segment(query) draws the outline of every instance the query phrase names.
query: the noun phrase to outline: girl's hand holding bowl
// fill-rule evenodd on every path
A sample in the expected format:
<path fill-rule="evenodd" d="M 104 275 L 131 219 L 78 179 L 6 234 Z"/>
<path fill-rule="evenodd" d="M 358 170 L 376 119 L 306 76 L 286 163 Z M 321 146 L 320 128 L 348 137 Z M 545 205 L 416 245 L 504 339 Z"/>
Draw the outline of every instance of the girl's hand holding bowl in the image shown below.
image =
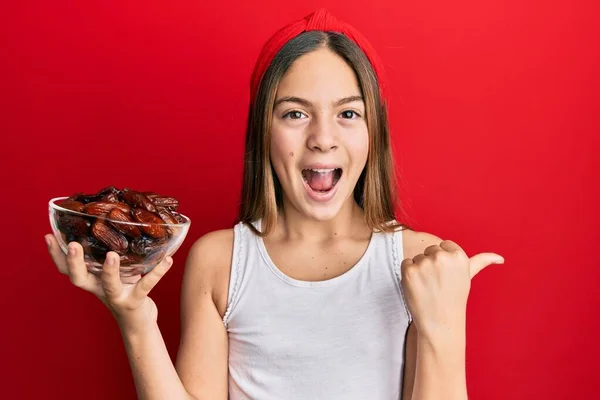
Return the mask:
<path fill-rule="evenodd" d="M 119 190 L 114 187 L 108 187 L 93 195 L 77 194 L 67 197 L 55 198 L 49 201 L 49 216 L 53 233 L 45 237 L 51 257 L 60 272 L 68 276 L 74 285 L 97 296 L 111 311 L 121 327 L 138 327 L 149 321 L 156 321 L 157 311 L 155 304 L 147 295 L 173 264 L 172 256 L 178 249 L 186 237 L 191 222 L 189 218 L 177 212 L 179 204 L 176 199 L 151 192 L 139 192 L 128 189 Z"/>

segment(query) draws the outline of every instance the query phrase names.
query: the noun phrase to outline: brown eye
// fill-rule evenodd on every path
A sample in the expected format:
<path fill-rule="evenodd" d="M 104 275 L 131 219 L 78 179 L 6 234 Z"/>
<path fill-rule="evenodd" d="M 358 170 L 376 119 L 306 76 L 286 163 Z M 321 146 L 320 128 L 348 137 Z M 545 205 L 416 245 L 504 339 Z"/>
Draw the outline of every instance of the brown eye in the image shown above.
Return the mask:
<path fill-rule="evenodd" d="M 306 115 L 299 111 L 290 111 L 283 116 L 283 118 L 296 119 L 300 119 L 306 117 Z"/>
<path fill-rule="evenodd" d="M 344 111 L 340 114 L 342 118 L 347 119 L 354 119 L 359 117 L 358 113 L 354 112 L 356 111 L 349 110 L 345 110 L 347 111 Z"/>

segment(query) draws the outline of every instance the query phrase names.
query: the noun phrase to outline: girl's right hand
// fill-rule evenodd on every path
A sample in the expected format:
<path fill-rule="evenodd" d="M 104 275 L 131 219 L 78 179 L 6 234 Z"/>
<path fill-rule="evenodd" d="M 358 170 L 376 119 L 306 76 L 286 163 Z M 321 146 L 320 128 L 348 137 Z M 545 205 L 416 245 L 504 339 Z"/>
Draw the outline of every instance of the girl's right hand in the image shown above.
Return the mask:
<path fill-rule="evenodd" d="M 401 283 L 405 294 L 409 311 L 414 320 L 418 332 L 426 337 L 437 336 L 441 338 L 448 338 L 448 332 L 455 331 L 461 332 L 462 337 L 465 326 L 467 303 L 471 286 L 471 279 L 484 268 L 492 264 L 504 264 L 504 258 L 494 253 L 482 253 L 469 258 L 462 248 L 454 242 L 445 239 L 438 245 L 432 245 L 426 248 L 423 253 L 411 258 L 404 259 L 401 265 L 402 279 Z"/>
<path fill-rule="evenodd" d="M 120 273 L 120 256 L 115 252 L 108 252 L 102 273 L 98 276 L 89 272 L 84 261 L 83 247 L 77 242 L 69 243 L 67 256 L 61 249 L 54 235 L 48 233 L 45 237 L 50 255 L 58 269 L 63 274 L 68 275 L 73 285 L 93 294 L 99 298 L 109 309 L 122 329 L 131 329 L 135 330 L 157 321 L 157 307 L 153 300 L 149 298 L 148 294 L 169 269 L 172 264 L 172 257 L 167 257 L 150 272 L 143 277 L 139 275 L 121 280 Z"/>

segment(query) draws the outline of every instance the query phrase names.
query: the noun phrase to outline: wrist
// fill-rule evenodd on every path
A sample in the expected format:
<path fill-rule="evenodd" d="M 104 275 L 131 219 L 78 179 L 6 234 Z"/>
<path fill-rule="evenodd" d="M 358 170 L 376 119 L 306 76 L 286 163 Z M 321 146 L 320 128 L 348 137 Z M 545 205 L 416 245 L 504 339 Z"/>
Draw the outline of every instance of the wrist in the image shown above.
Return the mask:
<path fill-rule="evenodd" d="M 421 329 L 417 328 L 418 343 L 425 345 L 431 349 L 437 351 L 444 351 L 448 349 L 460 349 L 466 347 L 466 325 L 462 322 L 455 322 L 457 323 L 431 327 L 431 326 L 426 329 Z"/>
<path fill-rule="evenodd" d="M 439 330 L 432 334 L 425 335 L 417 334 L 417 375 L 427 377 L 425 381 L 435 380 L 438 391 L 436 395 L 425 395 L 431 388 L 427 389 L 421 388 L 418 396 L 413 392 L 414 398 L 442 398 L 437 395 L 444 392 L 444 399 L 467 399 L 466 384 L 466 336 L 463 329 L 455 328 L 444 330 Z"/>
<path fill-rule="evenodd" d="M 446 357 L 448 355 L 452 355 L 452 358 L 457 358 L 461 359 L 464 358 L 466 349 L 466 339 L 464 335 L 456 335 L 438 336 L 426 336 L 418 335 L 418 349 L 424 350 L 440 356 Z"/>
<path fill-rule="evenodd" d="M 118 326 L 123 336 L 132 337 L 143 335 L 158 327 L 156 320 L 147 318 L 141 313 L 129 313 L 125 315 L 114 315 Z"/>
<path fill-rule="evenodd" d="M 127 347 L 134 346 L 141 341 L 145 341 L 144 337 L 145 338 L 151 337 L 153 333 L 159 329 L 157 323 L 153 322 L 134 323 L 128 322 L 120 322 L 118 325 L 124 342 Z"/>

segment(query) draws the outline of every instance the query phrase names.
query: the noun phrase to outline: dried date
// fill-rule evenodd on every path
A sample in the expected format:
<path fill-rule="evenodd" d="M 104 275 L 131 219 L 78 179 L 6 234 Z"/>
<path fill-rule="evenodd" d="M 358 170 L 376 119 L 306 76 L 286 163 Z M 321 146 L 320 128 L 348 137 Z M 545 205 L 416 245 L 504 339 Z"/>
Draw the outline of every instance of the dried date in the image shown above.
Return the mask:
<path fill-rule="evenodd" d="M 84 204 L 87 204 L 92 202 L 99 201 L 102 197 L 104 195 L 98 194 L 87 195 L 83 193 L 78 193 L 68 198 L 71 200 L 75 200 L 80 202 Z"/>
<path fill-rule="evenodd" d="M 115 186 L 109 186 L 102 189 L 98 192 L 99 195 L 103 195 L 112 194 L 117 196 L 121 193 L 120 192 Z"/>
<path fill-rule="evenodd" d="M 135 208 L 141 208 L 153 213 L 156 212 L 156 208 L 154 204 L 142 193 L 130 190 L 124 190 L 122 195 L 122 199 L 132 207 Z"/>
<path fill-rule="evenodd" d="M 120 208 L 114 208 L 108 213 L 108 218 L 111 225 L 116 229 L 122 233 L 133 238 L 140 237 L 142 234 L 138 226 L 125 223 L 114 222 L 117 221 L 130 223 L 134 222 L 128 213 L 123 212 Z"/>
<path fill-rule="evenodd" d="M 64 233 L 68 235 L 72 235 L 74 238 L 79 237 L 87 235 L 89 231 L 90 226 L 90 222 L 84 218 L 76 215 L 65 214 L 60 217 L 58 221 L 59 229 Z"/>
<path fill-rule="evenodd" d="M 119 202 L 119 198 L 117 194 L 111 193 L 110 193 L 103 195 L 103 196 L 100 201 L 114 203 Z"/>
<path fill-rule="evenodd" d="M 114 251 L 121 255 L 125 254 L 129 244 L 127 238 L 120 232 L 112 228 L 104 222 L 98 219 L 92 226 L 92 235 L 97 239 L 108 247 L 112 251 Z"/>
<path fill-rule="evenodd" d="M 163 207 L 157 207 L 157 213 L 160 217 L 164 223 L 171 224 L 178 224 L 177 220 L 167 208 Z"/>
<path fill-rule="evenodd" d="M 171 212 L 171 213 L 177 221 L 178 223 L 182 224 L 186 222 L 186 219 L 180 214 L 174 211 Z"/>
<path fill-rule="evenodd" d="M 120 256 L 120 261 L 121 265 L 129 265 L 142 263 L 144 259 L 141 255 L 129 252 L 125 254 Z"/>
<path fill-rule="evenodd" d="M 70 200 L 77 201 L 81 202 L 81 201 L 85 195 L 85 194 L 81 192 L 77 192 L 79 193 L 76 193 L 67 198 L 66 200 Z"/>
<path fill-rule="evenodd" d="M 160 217 L 154 213 L 148 211 L 141 208 L 135 208 L 132 213 L 134 220 L 143 224 L 145 224 L 141 226 L 142 231 L 148 235 L 154 238 L 163 238 L 166 234 L 166 230 Z"/>
<path fill-rule="evenodd" d="M 83 212 L 84 210 L 85 205 L 81 202 L 74 200 L 66 199 L 56 203 L 59 206 L 63 208 L 78 212 Z"/>
<path fill-rule="evenodd" d="M 178 200 L 172 197 L 154 197 L 152 200 L 153 204 L 158 207 L 167 207 L 171 208 L 175 210 L 178 208 L 179 204 Z"/>
<path fill-rule="evenodd" d="M 179 223 L 178 222 L 168 209 L 165 207 L 158 207 L 157 205 L 157 213 L 163 221 L 164 223 L 172 225 L 176 225 Z M 167 229 L 167 230 L 171 235 L 175 233 L 175 227 L 169 226 L 165 228 Z"/>
<path fill-rule="evenodd" d="M 97 260 L 95 261 L 104 262 L 107 252 L 111 250 L 105 245 L 101 242 L 96 239 L 92 236 L 82 238 L 79 241 L 83 248 L 85 253 L 89 254 Z"/>
<path fill-rule="evenodd" d="M 97 201 L 85 205 L 84 212 L 87 214 L 95 216 L 105 216 L 116 207 L 128 215 L 132 209 L 126 204 L 121 202 L 111 202 Z"/>

